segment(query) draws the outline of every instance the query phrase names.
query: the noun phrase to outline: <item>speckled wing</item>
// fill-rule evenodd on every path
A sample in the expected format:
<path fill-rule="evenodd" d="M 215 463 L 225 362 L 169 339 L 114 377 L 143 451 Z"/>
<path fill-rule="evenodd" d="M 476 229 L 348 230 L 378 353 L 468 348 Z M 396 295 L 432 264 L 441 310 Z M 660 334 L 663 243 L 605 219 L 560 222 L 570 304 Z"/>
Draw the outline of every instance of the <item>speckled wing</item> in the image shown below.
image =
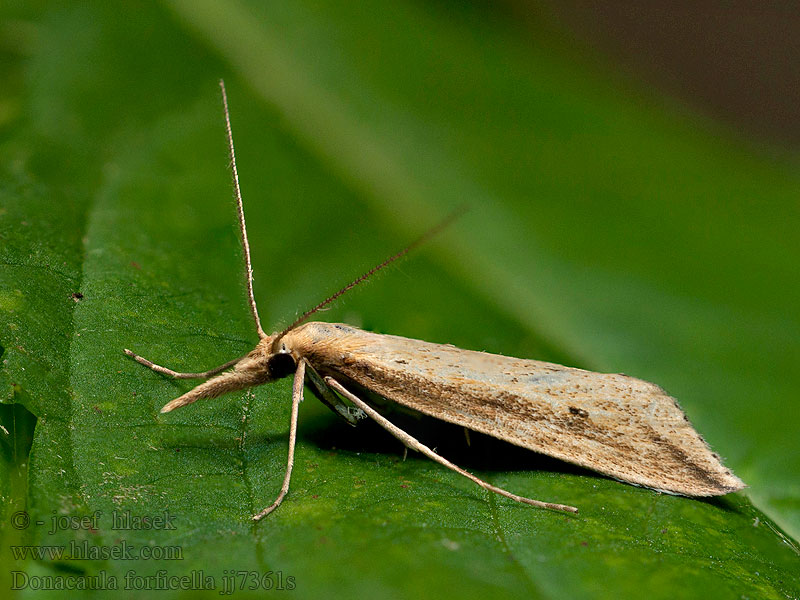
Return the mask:
<path fill-rule="evenodd" d="M 374 334 L 347 325 L 312 322 L 290 331 L 282 341 L 295 355 L 305 357 L 322 375 L 330 375 L 346 386 L 349 380 L 405 407 L 628 482 L 665 492 L 693 496 L 717 496 L 744 488 L 744 483 L 726 468 L 694 429 L 675 400 L 656 385 L 622 374 L 602 374 L 555 364 L 467 350 L 390 335 Z"/>

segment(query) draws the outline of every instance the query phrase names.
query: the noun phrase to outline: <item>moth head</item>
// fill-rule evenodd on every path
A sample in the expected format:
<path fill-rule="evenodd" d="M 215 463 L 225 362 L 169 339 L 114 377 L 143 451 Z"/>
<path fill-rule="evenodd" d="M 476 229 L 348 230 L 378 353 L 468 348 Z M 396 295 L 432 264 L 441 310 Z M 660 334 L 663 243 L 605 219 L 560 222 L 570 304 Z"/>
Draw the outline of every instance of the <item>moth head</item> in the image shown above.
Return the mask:
<path fill-rule="evenodd" d="M 263 337 L 254 349 L 235 363 L 230 370 L 221 373 L 198 385 L 188 392 L 166 404 L 159 412 L 166 413 L 204 398 L 215 398 L 227 393 L 267 383 L 287 376 L 296 370 L 295 360 L 291 353 L 281 342 L 278 334 Z"/>

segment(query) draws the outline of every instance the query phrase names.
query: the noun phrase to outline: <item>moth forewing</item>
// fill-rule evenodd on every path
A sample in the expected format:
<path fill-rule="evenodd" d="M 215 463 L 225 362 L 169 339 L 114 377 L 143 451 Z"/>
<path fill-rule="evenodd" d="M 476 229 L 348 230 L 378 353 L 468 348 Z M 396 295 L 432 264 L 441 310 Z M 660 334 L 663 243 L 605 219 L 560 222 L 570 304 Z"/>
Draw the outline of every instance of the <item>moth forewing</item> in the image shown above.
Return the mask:
<path fill-rule="evenodd" d="M 390 335 L 372 334 L 347 325 L 312 322 L 286 333 L 282 342 L 291 352 L 306 359 L 315 369 L 347 386 L 349 381 L 410 409 L 603 473 L 623 481 L 670 493 L 692 496 L 715 496 L 742 489 L 744 484 L 725 467 L 692 426 L 674 399 L 656 385 L 622 374 L 604 374 L 548 363 L 467 350 Z"/>

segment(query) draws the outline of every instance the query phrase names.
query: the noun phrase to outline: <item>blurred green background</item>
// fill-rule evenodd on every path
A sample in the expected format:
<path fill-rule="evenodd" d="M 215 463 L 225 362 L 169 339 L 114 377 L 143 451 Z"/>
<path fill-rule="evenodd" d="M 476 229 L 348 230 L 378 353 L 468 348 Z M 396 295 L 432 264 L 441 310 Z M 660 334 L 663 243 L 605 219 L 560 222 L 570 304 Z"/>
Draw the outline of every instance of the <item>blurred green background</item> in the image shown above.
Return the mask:
<path fill-rule="evenodd" d="M 237 594 L 342 597 L 666 598 L 797 597 L 800 593 L 800 471 L 798 398 L 800 343 L 798 126 L 790 57 L 782 51 L 793 21 L 775 14 L 697 15 L 686 9 L 595 9 L 582 4 L 410 1 L 378 6 L 367 3 L 168 0 L 161 2 L 5 2 L 0 10 L 0 463 L 0 586 L 20 597 L 49 595 L 32 589 L 47 577 L 112 577 L 133 596 L 192 596 L 148 575 L 214 577 L 210 598 L 236 573 Z M 619 483 L 479 436 L 467 447 L 460 431 L 425 421 L 413 432 L 457 463 L 512 492 L 581 507 L 576 517 L 529 509 L 490 494 L 416 455 L 404 460 L 400 445 L 372 425 L 349 429 L 311 398 L 302 407 L 293 489 L 282 507 L 257 527 L 247 517 L 274 499 L 285 462 L 290 383 L 286 381 L 159 416 L 158 408 L 192 386 L 147 371 L 121 355 L 125 346 L 179 370 L 201 370 L 243 354 L 256 342 L 246 303 L 217 82 L 226 79 L 253 256 L 256 294 L 266 330 L 277 329 L 466 202 L 469 212 L 431 243 L 320 315 L 321 319 L 442 343 L 632 375 L 656 382 L 676 396 L 699 431 L 750 488 L 710 502 L 673 497 Z M 102 550 L 129 544 L 137 558 L 20 557 L 19 547 L 70 545 Z M 111 516 L 127 510 L 138 516 L 174 515 L 175 530 L 113 530 Z M 92 527 L 49 532 L 52 516 L 95 516 Z M 142 558 L 141 548 L 179 549 L 181 561 Z M 23 509 L 32 522 L 20 528 Z"/>

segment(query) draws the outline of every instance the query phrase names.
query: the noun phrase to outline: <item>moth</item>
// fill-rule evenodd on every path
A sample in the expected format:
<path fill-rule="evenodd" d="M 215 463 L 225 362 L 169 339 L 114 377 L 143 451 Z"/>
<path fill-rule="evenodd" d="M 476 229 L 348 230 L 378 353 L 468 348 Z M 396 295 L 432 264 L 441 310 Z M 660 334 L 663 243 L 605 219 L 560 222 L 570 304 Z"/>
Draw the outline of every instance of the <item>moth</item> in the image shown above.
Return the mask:
<path fill-rule="evenodd" d="M 455 465 L 395 425 L 358 395 L 365 391 L 414 411 L 602 473 L 621 481 L 667 493 L 698 497 L 722 495 L 742 489 L 746 485 L 727 468 L 692 426 L 674 398 L 655 384 L 621 374 L 603 374 L 546 362 L 497 355 L 395 336 L 372 333 L 341 323 L 306 322 L 310 316 L 420 243 L 426 236 L 380 264 L 310 310 L 281 332 L 267 335 L 262 328 L 253 292 L 251 262 L 225 86 L 220 82 L 233 183 L 244 256 L 249 305 L 260 341 L 250 353 L 203 373 L 180 373 L 156 364 L 126 349 L 124 353 L 156 372 L 176 378 L 207 380 L 162 407 L 162 414 L 206 398 L 271 382 L 294 374 L 287 466 L 281 490 L 273 503 L 252 517 L 257 522 L 277 508 L 288 492 L 294 460 L 298 413 L 306 382 L 323 402 L 353 427 L 361 418 L 370 417 L 406 445 L 468 478 L 485 489 L 523 503 L 554 510 L 576 512 L 576 507 L 526 498 L 496 487 Z"/>

